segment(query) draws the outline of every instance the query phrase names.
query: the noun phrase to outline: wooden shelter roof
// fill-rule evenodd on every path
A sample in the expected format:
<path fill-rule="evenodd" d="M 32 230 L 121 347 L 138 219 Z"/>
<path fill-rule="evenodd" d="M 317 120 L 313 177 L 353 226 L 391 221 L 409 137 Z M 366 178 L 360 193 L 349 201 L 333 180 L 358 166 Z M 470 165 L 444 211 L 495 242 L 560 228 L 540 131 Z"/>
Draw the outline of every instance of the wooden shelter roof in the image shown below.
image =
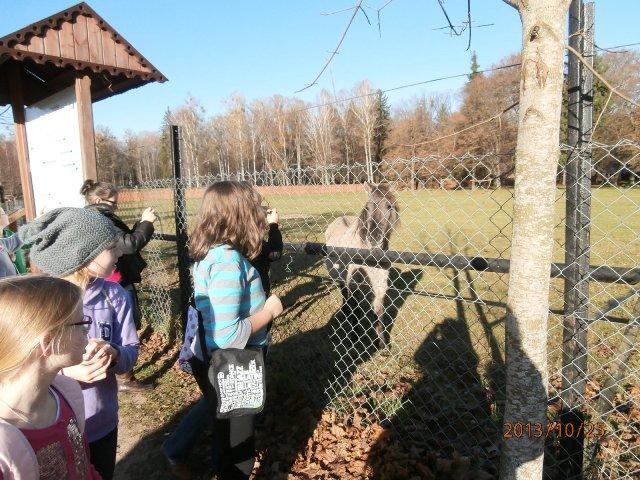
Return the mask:
<path fill-rule="evenodd" d="M 84 72 L 92 77 L 91 88 L 93 102 L 153 82 L 166 82 L 166 77 L 159 71 L 86 3 L 83 2 L 0 38 L 0 106 L 9 104 L 9 76 L 16 63 L 22 64 L 20 72 L 25 104 L 30 105 L 62 89 L 72 85 L 79 72 Z"/>

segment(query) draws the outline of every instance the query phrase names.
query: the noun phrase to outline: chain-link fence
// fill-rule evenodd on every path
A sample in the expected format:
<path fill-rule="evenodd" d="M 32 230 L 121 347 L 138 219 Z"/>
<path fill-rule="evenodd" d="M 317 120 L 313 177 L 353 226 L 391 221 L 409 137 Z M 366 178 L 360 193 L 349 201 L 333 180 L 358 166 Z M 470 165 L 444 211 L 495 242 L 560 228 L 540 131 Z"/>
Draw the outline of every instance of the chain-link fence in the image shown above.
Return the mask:
<path fill-rule="evenodd" d="M 178 219 L 185 219 L 191 232 L 205 185 L 228 178 L 254 183 L 271 208 L 277 208 L 286 245 L 284 258 L 272 266 L 272 286 L 288 308 L 274 326 L 269 371 L 274 390 L 283 392 L 303 390 L 319 410 L 329 409 L 346 414 L 359 423 L 376 422 L 392 428 L 400 442 L 417 451 L 468 457 L 485 472 L 496 474 L 502 436 L 505 399 L 505 318 L 513 201 L 513 159 L 484 154 L 385 161 L 375 167 L 374 177 L 390 188 L 365 188 L 364 181 L 371 176 L 371 165 L 313 166 L 149 182 L 123 192 L 119 203 L 131 221 L 146 205 L 154 205 L 160 216 L 156 238 L 144 251 L 149 264 L 142 287 L 142 311 L 151 322 L 178 325 L 180 306 L 175 223 L 174 194 L 180 189 Z M 554 237 L 555 241 L 549 336 L 549 424 L 543 427 L 548 447 L 545 459 L 547 478 L 569 478 L 566 471 L 578 441 L 586 478 L 628 479 L 640 476 L 640 387 L 636 347 L 639 323 L 638 290 L 640 250 L 640 145 L 624 141 L 614 146 L 592 144 L 578 154 L 563 146 L 563 162 L 589 154 L 593 161 L 588 173 L 592 186 L 582 190 L 571 228 L 567 228 L 566 196 L 574 179 L 559 167 Z M 583 433 L 569 432 L 561 415 L 568 410 L 579 412 Z M 566 258 L 567 239 L 582 235 L 579 254 Z M 510 433 L 516 436 L 536 434 L 524 425 Z M 567 298 L 575 303 L 568 311 Z"/>

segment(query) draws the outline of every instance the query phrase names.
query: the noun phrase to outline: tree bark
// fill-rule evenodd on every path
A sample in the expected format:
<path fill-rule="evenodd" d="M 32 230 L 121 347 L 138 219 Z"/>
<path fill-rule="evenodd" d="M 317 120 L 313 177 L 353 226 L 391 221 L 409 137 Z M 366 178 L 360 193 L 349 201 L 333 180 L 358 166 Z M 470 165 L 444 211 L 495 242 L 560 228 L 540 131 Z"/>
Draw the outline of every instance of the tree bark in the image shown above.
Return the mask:
<path fill-rule="evenodd" d="M 521 0 L 517 3 L 521 18 L 523 34 L 522 67 L 520 85 L 520 100 L 516 162 L 511 261 L 507 306 L 506 339 L 507 374 L 507 395 L 504 420 L 505 427 L 516 423 L 545 425 L 546 420 L 547 398 L 547 328 L 549 304 L 550 269 L 553 245 L 553 224 L 556 170 L 559 159 L 559 142 L 563 79 L 563 68 L 566 22 L 569 0 Z M 500 478 L 504 480 L 522 480 L 541 479 L 543 471 L 544 435 L 539 437 L 525 435 L 520 438 L 506 438 L 503 445 Z"/>

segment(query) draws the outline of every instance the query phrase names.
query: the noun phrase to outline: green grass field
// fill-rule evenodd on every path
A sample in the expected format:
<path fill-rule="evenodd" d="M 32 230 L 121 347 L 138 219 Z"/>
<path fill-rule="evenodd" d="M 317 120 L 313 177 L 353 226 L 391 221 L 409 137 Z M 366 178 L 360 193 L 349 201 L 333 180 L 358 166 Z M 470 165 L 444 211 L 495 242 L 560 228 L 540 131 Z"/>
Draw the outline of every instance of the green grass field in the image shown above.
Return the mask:
<path fill-rule="evenodd" d="M 487 450 L 500 436 L 502 406 L 504 399 L 504 320 L 508 275 L 413 266 L 393 265 L 387 308 L 392 321 L 391 349 L 379 351 L 371 345 L 371 329 L 365 320 L 367 307 L 354 314 L 360 321 L 345 319 L 340 291 L 329 279 L 321 257 L 287 253 L 271 270 L 274 289 L 290 307 L 274 326 L 270 373 L 275 389 L 303 389 L 321 404 L 340 409 L 364 408 L 374 419 L 401 427 L 419 440 L 436 424 L 441 431 L 428 438 L 446 437 L 448 447 L 462 451 L 478 445 Z M 398 192 L 402 226 L 392 235 L 390 250 L 473 255 L 509 258 L 513 198 L 510 190 L 424 190 Z M 636 268 L 640 263 L 640 189 L 617 190 L 607 188 L 592 191 L 591 264 Z M 280 212 L 284 242 L 324 242 L 324 229 L 335 218 L 344 214 L 357 214 L 365 202 L 365 194 L 336 193 L 300 195 L 270 195 L 265 200 Z M 146 255 L 151 265 L 146 273 L 143 305 L 149 317 L 175 319 L 175 248 L 167 242 L 152 241 Z M 619 322 L 599 321 L 589 326 L 589 378 L 600 385 L 614 364 L 610 362 L 623 342 L 624 323 L 632 319 L 632 304 L 628 302 L 610 314 Z M 549 374 L 558 376 L 561 364 L 563 281 L 552 280 L 549 328 Z M 610 301 L 630 292 L 630 286 L 591 282 L 589 315 L 593 316 Z M 554 262 L 564 261 L 564 190 L 557 190 Z M 162 218 L 159 228 L 163 233 L 174 233 L 172 202 L 154 204 Z M 639 356 L 633 355 L 622 387 L 638 386 Z M 132 219 L 143 207 L 120 200 L 124 215 Z M 198 201 L 188 201 L 190 228 L 193 224 Z M 640 398 L 630 399 L 639 406 Z"/>

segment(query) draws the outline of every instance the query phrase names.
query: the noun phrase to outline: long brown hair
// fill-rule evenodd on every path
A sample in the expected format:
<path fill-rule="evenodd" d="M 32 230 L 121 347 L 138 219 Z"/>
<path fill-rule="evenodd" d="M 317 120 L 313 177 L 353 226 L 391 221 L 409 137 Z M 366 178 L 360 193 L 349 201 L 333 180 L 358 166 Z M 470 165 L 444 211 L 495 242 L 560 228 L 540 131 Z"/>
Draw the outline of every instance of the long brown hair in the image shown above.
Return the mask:
<path fill-rule="evenodd" d="M 67 281 L 54 277 L 42 275 L 28 275 L 19 277 L 10 277 L 0 281 L 0 349 L 0 377 L 22 366 L 36 348 L 43 334 L 53 333 L 52 342 L 56 349 L 73 315 L 82 303 L 82 292 L 79 287 Z"/>
<path fill-rule="evenodd" d="M 266 226 L 266 217 L 264 209 L 260 206 L 261 198 L 257 191 L 244 182 L 228 181 L 220 181 L 209 186 L 204 193 L 200 210 L 198 222 L 190 238 L 190 251 L 192 258 L 196 261 L 202 260 L 212 246 L 219 244 L 227 244 L 237 250 L 248 259 L 254 259 L 260 252 Z"/>

